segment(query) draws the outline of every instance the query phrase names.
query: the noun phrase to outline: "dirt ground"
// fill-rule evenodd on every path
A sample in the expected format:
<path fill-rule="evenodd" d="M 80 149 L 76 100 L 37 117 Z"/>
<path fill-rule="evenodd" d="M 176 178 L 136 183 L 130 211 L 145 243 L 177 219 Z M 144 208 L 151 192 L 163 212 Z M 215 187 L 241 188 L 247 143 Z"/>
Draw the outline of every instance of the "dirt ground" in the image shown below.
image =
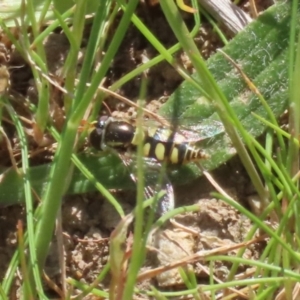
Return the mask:
<path fill-rule="evenodd" d="M 251 226 L 250 221 L 233 208 L 223 202 L 211 197 L 210 193 L 215 190 L 204 176 L 187 185 L 175 187 L 176 207 L 198 203 L 200 208 L 198 212 L 186 213 L 176 216 L 175 221 L 190 230 L 185 230 L 179 226 L 168 224 L 156 246 L 159 250 L 159 255 L 149 255 L 145 265 L 145 270 L 169 263 L 202 250 L 209 250 L 242 242 Z M 62 209 L 66 267 L 67 277 L 72 277 L 88 284 L 92 283 L 107 261 L 108 257 L 110 234 L 120 220 L 116 212 L 102 197 L 98 192 L 82 195 L 66 196 Z M 105 84 L 109 86 L 128 71 L 133 69 L 143 61 L 143 57 L 151 58 L 155 56 L 156 52 L 139 32 L 132 26 L 125 38 L 111 67 Z M 252 203 L 257 197 L 250 181 L 238 158 L 235 157 L 212 173 L 215 180 L 231 197 L 249 209 L 253 209 Z M 21 205 L 0 208 L 0 278 L 2 279 L 17 245 L 16 234 L 16 225 L 18 220 L 25 220 L 25 211 Z M 183 80 L 168 63 L 160 63 L 148 72 L 149 83 L 147 97 L 148 103 L 169 96 Z M 163 43 L 167 48 L 177 42 L 165 20 L 159 6 L 151 7 L 141 4 L 138 10 L 139 15 Z M 32 75 L 27 65 L 22 66 L 18 71 L 11 70 L 11 97 L 30 97 L 34 102 L 35 94 L 34 89 L 31 85 Z M 51 72 L 55 74 L 61 66 L 68 51 L 68 44 L 61 32 L 54 33 L 46 44 L 48 56 L 48 62 L 51 67 Z M 145 289 L 151 284 L 162 290 L 175 290 L 185 287 L 177 271 L 171 270 L 140 284 L 140 289 Z M 205 23 L 196 38 L 197 45 L 205 58 L 213 54 L 216 49 L 223 46 L 209 25 Z M 59 285 L 60 271 L 56 246 L 56 239 L 54 239 L 47 263 L 46 274 Z M 140 76 L 125 85 L 117 92 L 133 100 L 138 99 Z M 115 191 L 115 196 L 123 206 L 125 211 L 129 213 L 134 207 L 135 192 Z M 193 266 L 199 283 L 208 283 L 208 265 L 197 261 Z M 225 280 L 231 265 L 220 262 L 215 264 L 214 274 L 217 280 Z M 250 246 L 243 255 L 250 259 L 258 259 L 263 243 L 257 243 Z M 33 165 L 51 161 L 52 154 L 50 150 L 33 159 Z M 119 110 L 125 111 L 129 109 L 114 99 L 109 98 L 107 102 L 112 111 Z M 189 63 L 185 54 L 181 52 L 175 55 L 179 62 L 189 69 Z M 9 64 L 20 65 L 20 58 L 15 53 Z M 185 20 L 190 27 L 193 23 L 192 15 L 184 13 Z M 238 273 L 246 272 L 247 266 L 240 266 Z M 6 156 L 5 149 L 1 146 L 1 159 Z M 102 283 L 104 288 L 108 287 L 109 277 Z M 3 159 L 0 165 L 8 165 L 9 161 Z M 56 297 L 49 287 L 49 295 Z M 58 118 L 58 123 L 63 121 Z M 19 281 L 17 277 L 16 287 Z"/>

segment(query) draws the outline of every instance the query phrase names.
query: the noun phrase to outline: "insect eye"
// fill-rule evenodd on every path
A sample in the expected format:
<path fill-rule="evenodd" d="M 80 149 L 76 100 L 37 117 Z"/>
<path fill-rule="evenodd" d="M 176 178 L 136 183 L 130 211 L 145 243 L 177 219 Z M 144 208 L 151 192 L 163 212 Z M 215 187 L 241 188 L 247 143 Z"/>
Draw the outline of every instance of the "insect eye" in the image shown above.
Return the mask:
<path fill-rule="evenodd" d="M 102 116 L 99 120 L 96 126 L 96 127 L 100 129 L 104 129 L 106 125 L 109 118 L 108 116 Z"/>
<path fill-rule="evenodd" d="M 90 134 L 89 137 L 89 143 L 96 149 L 101 150 L 101 142 L 102 138 L 103 130 L 97 126 Z"/>
<path fill-rule="evenodd" d="M 96 149 L 98 150 L 102 150 L 102 143 L 103 135 L 105 134 L 106 128 L 109 122 L 109 117 L 107 116 L 102 116 L 96 124 L 89 136 L 89 141 L 92 146 Z"/>

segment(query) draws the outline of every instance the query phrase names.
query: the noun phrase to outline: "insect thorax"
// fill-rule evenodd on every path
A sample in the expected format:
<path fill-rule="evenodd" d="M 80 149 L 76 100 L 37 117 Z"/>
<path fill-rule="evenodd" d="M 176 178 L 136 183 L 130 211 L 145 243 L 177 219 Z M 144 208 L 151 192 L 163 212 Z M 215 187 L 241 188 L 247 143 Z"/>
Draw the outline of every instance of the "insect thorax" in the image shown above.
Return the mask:
<path fill-rule="evenodd" d="M 136 131 L 135 127 L 129 123 L 124 121 L 113 121 L 115 122 L 110 122 L 106 127 L 105 131 L 104 142 L 108 147 L 119 149 L 123 149 L 125 150 L 132 145 L 132 141 L 135 135 L 135 131 Z"/>

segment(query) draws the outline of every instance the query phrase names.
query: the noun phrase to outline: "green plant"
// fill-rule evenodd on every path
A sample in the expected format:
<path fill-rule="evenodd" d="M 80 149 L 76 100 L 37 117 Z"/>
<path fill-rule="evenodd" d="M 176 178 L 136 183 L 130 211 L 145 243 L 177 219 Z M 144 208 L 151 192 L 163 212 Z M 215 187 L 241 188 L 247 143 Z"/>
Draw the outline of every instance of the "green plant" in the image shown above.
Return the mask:
<path fill-rule="evenodd" d="M 231 62 L 220 52 L 211 57 L 206 65 L 194 44 L 191 36 L 195 33 L 200 21 L 199 14 L 195 15 L 196 25 L 190 36 L 175 4 L 169 1 L 161 1 L 161 7 L 179 43 L 169 49 L 165 48 L 134 14 L 138 0 L 131 0 L 126 4 L 120 0 L 111 8 L 111 1 L 100 2 L 95 15 L 84 62 L 76 85 L 77 58 L 83 33 L 85 13 L 89 10 L 85 1 L 77 1 L 76 6 L 65 13 L 52 11 L 58 19 L 41 34 L 35 18 L 33 3 L 29 1 L 21 10 L 22 41 L 13 41 L 32 67 L 39 94 L 39 102 L 33 110 L 36 117 L 35 121 L 40 132 L 48 130 L 59 143 L 53 162 L 48 165 L 29 168 L 28 157 L 28 146 L 22 125 L 10 102 L 3 97 L 3 105 L 9 113 L 17 129 L 22 151 L 22 169 L 20 175 L 14 169 L 4 174 L 0 186 L 0 194 L 9 204 L 24 197 L 26 201 L 28 231 L 18 253 L 14 257 L 0 290 L 4 298 L 8 295 L 19 258 L 24 264 L 24 258 L 19 254 L 29 242 L 30 258 L 24 270 L 24 298 L 34 297 L 33 286 L 37 286 L 39 299 L 46 299 L 41 282 L 41 273 L 63 196 L 67 193 L 85 192 L 96 188 L 111 202 L 123 218 L 124 213 L 121 207 L 105 188 L 122 188 L 129 184 L 128 174 L 118 159 L 113 155 L 97 158 L 84 154 L 76 156 L 77 130 L 84 115 L 106 73 L 131 21 L 160 53 L 157 57 L 124 76 L 110 88 L 114 90 L 146 69 L 165 59 L 187 80 L 174 94 L 160 111 L 164 117 L 180 117 L 197 119 L 222 120 L 227 133 L 219 134 L 203 146 L 212 157 L 202 164 L 206 170 L 212 170 L 238 152 L 259 195 L 265 210 L 259 218 L 225 195 L 215 195 L 234 207 L 253 221 L 245 243 L 251 240 L 258 228 L 268 234 L 270 241 L 257 262 L 241 258 L 245 248 L 241 248 L 236 256 L 205 256 L 208 261 L 229 260 L 233 266 L 227 282 L 208 285 L 201 288 L 202 293 L 208 291 L 214 293 L 222 289 L 240 286 L 250 286 L 254 283 L 260 284 L 255 297 L 263 299 L 275 297 L 276 289 L 284 287 L 287 295 L 291 296 L 293 283 L 299 281 L 299 275 L 292 270 L 298 267 L 299 257 L 297 253 L 299 226 L 296 222 L 290 227 L 292 217 L 297 218 L 298 214 L 298 143 L 294 136 L 299 136 L 298 111 L 299 51 L 295 51 L 298 29 L 297 1 L 293 2 L 293 9 L 286 3 L 280 3 L 271 8 L 230 42 L 223 50 L 238 66 Z M 47 69 L 42 41 L 57 26 L 61 26 L 70 42 L 71 48 L 62 73 L 68 75 L 65 85 L 64 107 L 67 113 L 65 127 L 60 135 L 48 123 L 49 118 L 47 108 L 50 100 L 49 81 L 45 76 Z M 143 261 L 146 236 L 150 230 L 149 224 L 144 231 L 136 229 L 134 247 L 136 256 L 131 259 L 128 273 L 117 275 L 115 285 L 119 284 L 118 280 L 124 279 L 124 285 L 118 295 L 129 300 L 133 294 L 139 268 Z M 124 261 L 118 262 L 118 258 L 128 255 L 121 246 L 125 243 L 129 217 L 120 224 L 112 237 L 111 262 L 115 263 L 116 272 L 124 266 Z M 160 298 L 191 293 L 197 297 L 199 293 L 194 274 L 187 271 L 181 270 L 187 289 L 176 293 L 160 293 L 154 289 L 146 293 Z M 172 54 L 183 47 L 197 72 L 197 76 L 191 76 L 177 64 Z M 292 111 L 290 122 L 294 135 L 281 131 L 276 120 L 286 107 L 289 94 Z M 189 181 L 201 175 L 201 170 L 195 166 L 187 166 L 173 173 L 173 180 L 178 182 Z M 257 267 L 253 280 L 233 280 L 239 263 Z M 112 39 L 107 41 L 107 29 L 114 21 L 118 8 L 123 9 L 124 13 Z M 279 222 L 278 228 L 272 231 L 264 222 L 267 216 L 275 212 Z M 31 188 L 41 196 L 41 206 L 33 213 Z M 98 50 L 106 51 L 99 70 L 94 71 L 94 59 Z M 69 280 L 70 284 L 89 292 L 108 297 L 104 292 L 83 286 L 73 280 Z M 153 226 L 158 227 L 175 213 L 199 208 L 191 207 L 179 209 L 157 221 Z M 264 148 L 254 139 L 268 129 Z M 32 25 L 34 43 L 27 38 L 27 28 Z M 276 138 L 280 147 L 274 159 L 272 150 Z M 97 97 L 99 107 L 106 94 L 101 90 Z M 98 277 L 101 282 L 109 268 L 108 264 Z M 141 200 L 137 217 L 142 219 L 143 210 Z M 142 199 L 143 184 L 137 186 L 140 200 Z M 71 16 L 74 26 L 70 29 L 66 18 Z M 50 2 L 44 4 L 42 11 L 49 7 Z M 3 21 L 2 26 L 13 40 Z M 286 37 L 288 33 L 291 37 L 290 42 Z M 284 203 L 287 210 L 281 211 Z M 287 147 L 285 138 L 290 141 Z M 28 19 L 23 17 L 28 12 Z"/>

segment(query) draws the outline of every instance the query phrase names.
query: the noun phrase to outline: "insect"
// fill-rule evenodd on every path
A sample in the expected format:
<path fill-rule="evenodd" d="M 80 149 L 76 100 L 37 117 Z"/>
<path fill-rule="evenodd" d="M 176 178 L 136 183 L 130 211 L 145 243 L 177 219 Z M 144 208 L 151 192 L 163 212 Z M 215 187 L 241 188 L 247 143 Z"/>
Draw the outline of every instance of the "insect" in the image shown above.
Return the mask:
<path fill-rule="evenodd" d="M 191 129 L 173 128 L 168 128 L 162 125 L 156 126 L 143 126 L 142 131 L 138 135 L 138 128 L 127 120 L 118 120 L 111 117 L 103 116 L 98 122 L 89 137 L 90 143 L 95 149 L 103 151 L 110 150 L 118 154 L 126 166 L 131 166 L 134 161 L 125 154 L 136 152 L 135 151 L 142 137 L 144 159 L 147 166 L 147 171 L 144 177 L 158 177 L 163 162 L 169 165 L 182 165 L 191 162 L 209 158 L 209 155 L 196 144 L 204 139 L 211 138 L 224 130 L 220 122 L 214 121 L 212 125 L 204 124 L 192 127 Z M 174 207 L 174 201 L 173 188 L 167 176 L 165 174 L 162 179 L 162 185 L 166 193 L 159 201 L 158 214 L 163 214 Z M 153 196 L 155 188 L 148 186 L 146 189 L 145 194 L 149 197 Z M 136 183 L 136 179 L 132 173 L 131 177 Z"/>

